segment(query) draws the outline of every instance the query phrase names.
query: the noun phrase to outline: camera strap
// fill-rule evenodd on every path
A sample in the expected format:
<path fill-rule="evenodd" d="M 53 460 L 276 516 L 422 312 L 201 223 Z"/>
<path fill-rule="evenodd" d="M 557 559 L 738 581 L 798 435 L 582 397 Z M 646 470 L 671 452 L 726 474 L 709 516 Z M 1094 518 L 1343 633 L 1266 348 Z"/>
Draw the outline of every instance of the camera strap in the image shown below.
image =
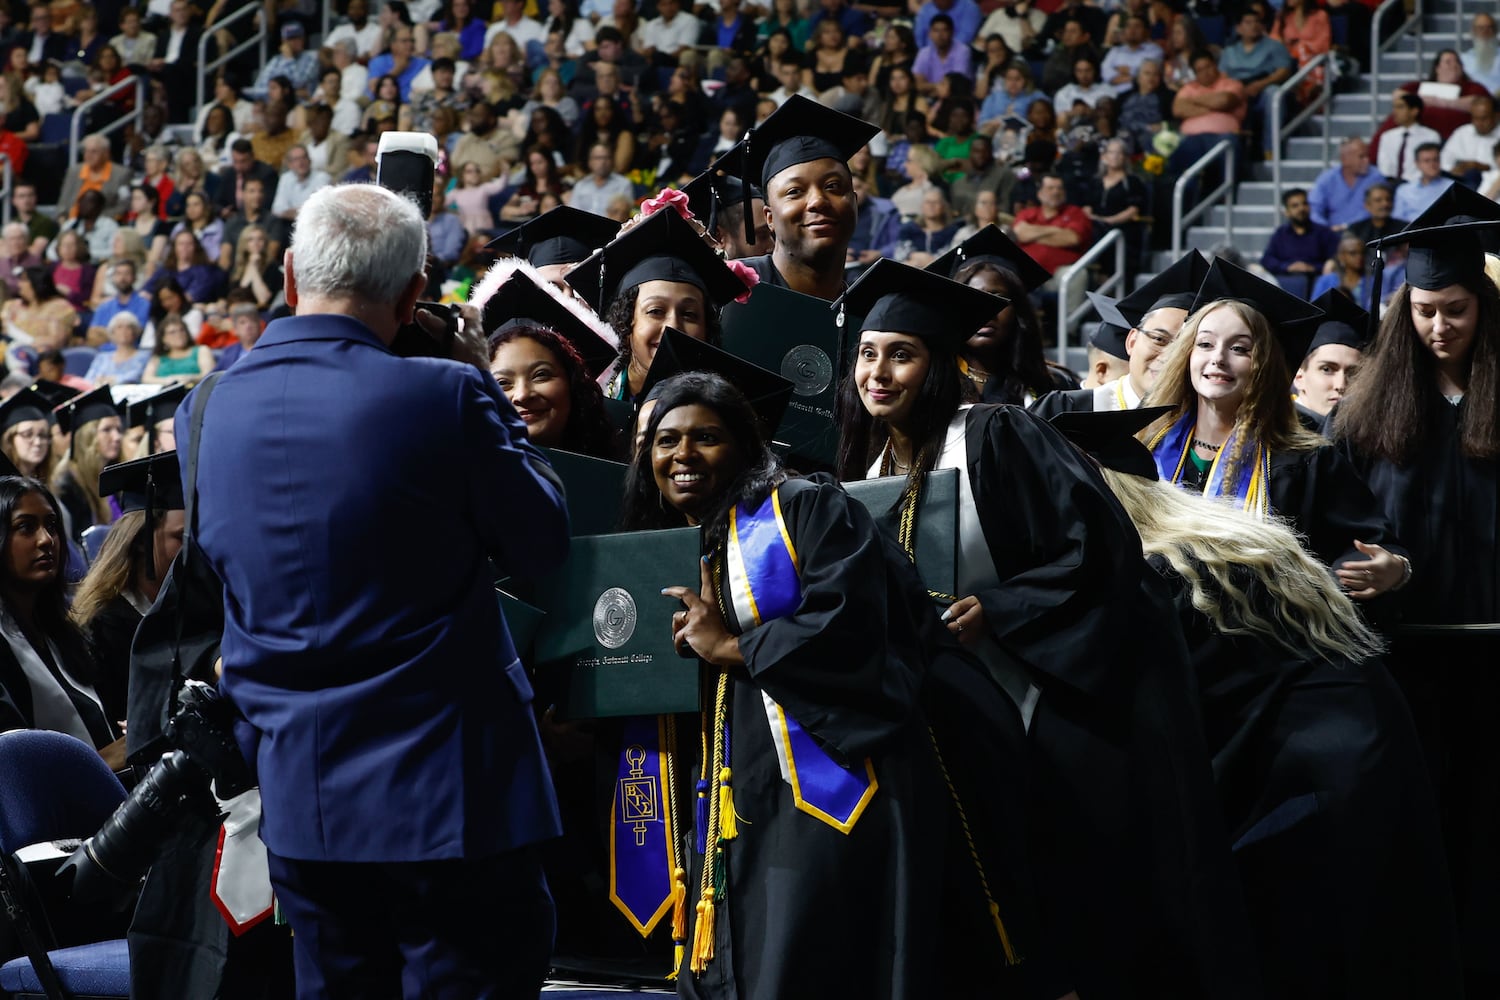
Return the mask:
<path fill-rule="evenodd" d="M 185 500 L 185 527 L 182 551 L 188 558 L 202 558 L 196 548 L 196 533 L 197 470 L 202 428 L 208 402 L 217 383 L 224 373 L 220 371 L 212 373 L 201 382 L 193 394 L 193 405 L 190 415 L 187 460 L 184 468 Z M 180 653 L 173 658 L 173 692 L 184 682 Z M 180 613 L 175 616 L 175 645 L 180 649 L 186 615 Z"/>
<path fill-rule="evenodd" d="M 24 899 L 25 892 L 13 868 L 12 857 L 0 856 L 0 911 L 9 921 L 31 963 L 39 984 L 48 1000 L 64 1000 L 68 997 L 52 964 L 48 952 Z"/>

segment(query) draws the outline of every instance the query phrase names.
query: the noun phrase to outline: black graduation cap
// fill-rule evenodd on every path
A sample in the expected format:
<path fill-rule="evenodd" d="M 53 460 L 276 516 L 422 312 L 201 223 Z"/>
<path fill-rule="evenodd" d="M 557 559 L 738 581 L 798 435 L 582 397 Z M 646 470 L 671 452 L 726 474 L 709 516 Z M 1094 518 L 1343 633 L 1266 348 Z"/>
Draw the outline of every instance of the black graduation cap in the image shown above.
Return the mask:
<path fill-rule="evenodd" d="M 144 533 L 147 540 L 147 569 L 151 579 L 157 579 L 157 568 L 154 564 L 154 545 L 149 541 L 154 535 L 156 517 L 159 512 L 185 509 L 185 499 L 176 451 L 166 451 L 140 459 L 107 467 L 100 472 L 99 493 L 101 497 L 117 496 L 123 513 L 145 511 Z"/>
<path fill-rule="evenodd" d="M 1362 351 L 1368 346 L 1367 330 L 1369 315 L 1349 295 L 1338 289 L 1331 289 L 1312 301 L 1326 315 L 1318 325 L 1306 352 L 1300 362 L 1323 346 L 1338 344 Z"/>
<path fill-rule="evenodd" d="M 0 405 L 0 434 L 22 422 L 47 420 L 52 408 L 46 397 L 33 385 L 16 393 Z"/>
<path fill-rule="evenodd" d="M 569 271 L 564 279 L 603 315 L 619 291 L 654 279 L 690 283 L 705 291 L 711 308 L 721 307 L 746 292 L 746 285 L 710 248 L 688 222 L 669 206 L 653 213 Z"/>
<path fill-rule="evenodd" d="M 598 331 L 582 320 L 548 290 L 539 286 L 526 271 L 516 271 L 485 301 L 482 314 L 482 327 L 491 337 L 514 323 L 527 323 L 548 328 L 565 338 L 578 350 L 591 377 L 596 378 L 614 362 L 618 355 L 617 347 L 602 338 Z"/>
<path fill-rule="evenodd" d="M 998 265 L 1016 275 L 1027 292 L 1033 292 L 1052 277 L 1046 270 L 995 225 L 991 223 L 958 246 L 938 257 L 927 266 L 926 270 L 952 279 L 962 267 L 969 263 L 980 260 Z"/>
<path fill-rule="evenodd" d="M 742 178 L 744 171 L 744 142 L 742 141 L 724 153 L 704 171 L 680 189 L 689 197 L 689 207 L 695 217 L 704 222 L 710 234 L 716 229 L 718 212 L 727 205 L 749 201 L 758 198 L 764 199 L 763 192 L 758 183 L 750 183 L 748 200 L 746 196 L 746 185 Z"/>
<path fill-rule="evenodd" d="M 110 387 L 106 385 L 86 393 L 78 395 L 56 408 L 54 412 L 58 423 L 64 432 L 70 434 L 85 424 L 112 416 L 119 417 L 120 412 L 113 399 Z"/>
<path fill-rule="evenodd" d="M 143 399 L 132 402 L 126 408 L 127 425 L 131 428 L 145 426 L 153 450 L 155 445 L 157 424 L 172 417 L 188 393 L 187 386 L 173 385 L 165 388 L 161 391 Z"/>
<path fill-rule="evenodd" d="M 1150 449 L 1136 436 L 1157 419 L 1170 411 L 1172 407 L 1160 406 L 1110 411 L 1062 411 L 1051 417 L 1050 422 L 1077 447 L 1092 457 L 1103 467 L 1154 481 L 1159 478 L 1158 470 Z"/>
<path fill-rule="evenodd" d="M 1267 321 L 1276 340 L 1281 344 L 1288 363 L 1294 370 L 1305 356 L 1318 322 L 1323 318 L 1323 312 L 1311 303 L 1286 291 L 1279 286 L 1221 258 L 1215 258 L 1190 310 L 1194 313 L 1216 300 L 1231 299 L 1242 301 L 1261 314 Z"/>
<path fill-rule="evenodd" d="M 781 423 L 794 391 L 793 383 L 782 376 L 667 326 L 663 332 L 658 348 L 642 386 L 641 399 L 646 400 L 659 385 L 671 377 L 688 372 L 708 372 L 722 376 L 744 395 L 763 422 L 766 439 L 771 440 Z"/>
<path fill-rule="evenodd" d="M 747 186 L 741 197 L 746 204 L 746 239 L 753 239 L 753 221 L 750 217 L 748 186 L 758 181 L 763 190 L 769 188 L 771 179 L 786 169 L 814 160 L 830 158 L 844 164 L 880 132 L 878 126 L 827 107 L 802 95 L 793 95 L 759 125 L 749 131 L 744 142 L 744 162 L 741 180 Z"/>
<path fill-rule="evenodd" d="M 931 340 L 944 337 L 955 352 L 981 327 L 1004 309 L 1010 300 L 957 282 L 932 271 L 920 269 L 882 257 L 872 266 L 831 305 L 839 314 L 840 326 L 846 309 L 864 317 L 859 332 L 874 331 L 903 333 Z"/>
<path fill-rule="evenodd" d="M 535 267 L 574 263 L 584 259 L 615 237 L 621 225 L 610 219 L 568 206 L 559 206 L 491 241 L 486 247 L 503 253 L 524 258 Z"/>
<path fill-rule="evenodd" d="M 80 390 L 55 382 L 39 379 L 28 389 L 40 394 L 42 399 L 46 402 L 47 418 L 50 423 L 56 423 L 55 409 L 64 403 L 80 394 Z"/>
<path fill-rule="evenodd" d="M 1180 308 L 1191 312 L 1197 292 L 1210 271 L 1210 263 L 1194 248 L 1133 292 L 1119 299 L 1115 305 L 1132 328 L 1137 328 L 1145 316 L 1160 308 Z"/>
<path fill-rule="evenodd" d="M 1091 290 L 1085 293 L 1102 320 L 1090 338 L 1090 344 L 1109 355 L 1124 360 L 1128 360 L 1128 353 L 1125 347 L 1125 340 L 1131 325 L 1120 313 L 1114 299 Z"/>

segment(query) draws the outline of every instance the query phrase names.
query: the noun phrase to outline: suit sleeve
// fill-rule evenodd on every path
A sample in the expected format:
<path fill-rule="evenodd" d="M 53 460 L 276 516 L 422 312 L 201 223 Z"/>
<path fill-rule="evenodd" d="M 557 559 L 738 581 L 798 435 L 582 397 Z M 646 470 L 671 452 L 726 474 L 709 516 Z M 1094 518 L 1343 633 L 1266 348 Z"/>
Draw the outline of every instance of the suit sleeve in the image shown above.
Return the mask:
<path fill-rule="evenodd" d="M 466 366 L 459 400 L 464 468 L 467 472 L 468 506 L 488 552 L 503 572 L 533 575 L 555 568 L 569 552 L 569 526 L 563 486 L 543 454 L 527 440 L 525 427 L 492 378 Z"/>

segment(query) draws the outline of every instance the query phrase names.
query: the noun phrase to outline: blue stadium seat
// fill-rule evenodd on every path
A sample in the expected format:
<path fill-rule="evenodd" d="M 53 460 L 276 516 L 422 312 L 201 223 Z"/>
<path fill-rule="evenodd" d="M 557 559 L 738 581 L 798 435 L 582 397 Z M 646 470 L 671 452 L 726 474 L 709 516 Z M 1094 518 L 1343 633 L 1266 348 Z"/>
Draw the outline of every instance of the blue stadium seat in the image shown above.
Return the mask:
<path fill-rule="evenodd" d="M 1224 45 L 1227 33 L 1226 19 L 1221 15 L 1204 15 L 1196 18 L 1196 25 L 1202 32 L 1205 39 L 1209 44 L 1222 47 Z"/>
<path fill-rule="evenodd" d="M 97 558 L 100 550 L 111 529 L 111 525 L 94 525 L 84 530 L 82 534 L 83 553 L 90 565 Z"/>
<path fill-rule="evenodd" d="M 42 118 L 39 141 L 43 143 L 65 143 L 69 142 L 72 115 L 64 113 L 51 113 Z"/>
<path fill-rule="evenodd" d="M 63 349 L 65 364 L 65 373 L 81 377 L 86 375 L 97 353 L 95 349 L 90 347 L 68 347 Z"/>

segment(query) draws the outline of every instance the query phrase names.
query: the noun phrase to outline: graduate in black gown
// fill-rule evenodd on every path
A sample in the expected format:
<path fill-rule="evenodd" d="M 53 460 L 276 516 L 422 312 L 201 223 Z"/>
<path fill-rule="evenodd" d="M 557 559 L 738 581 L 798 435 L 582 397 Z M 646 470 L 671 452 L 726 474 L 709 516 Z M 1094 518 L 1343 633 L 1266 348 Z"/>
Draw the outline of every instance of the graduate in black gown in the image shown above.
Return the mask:
<path fill-rule="evenodd" d="M 1493 742 L 1493 706 L 1500 701 L 1500 676 L 1492 668 L 1500 659 L 1500 295 L 1484 271 L 1484 255 L 1475 232 L 1440 231 L 1412 239 L 1405 285 L 1396 292 L 1348 394 L 1332 415 L 1332 433 L 1360 470 L 1411 554 L 1412 576 L 1394 646 L 1393 668 L 1411 704 L 1437 786 L 1456 899 L 1470 997 L 1500 995 L 1500 852 L 1500 759 Z M 1456 194 L 1441 198 L 1413 229 L 1471 218 L 1494 219 L 1500 212 L 1493 203 Z"/>
<path fill-rule="evenodd" d="M 122 420 L 108 385 L 87 393 L 76 396 L 54 410 L 59 428 L 69 436 L 69 444 L 56 467 L 50 484 L 60 505 L 69 537 L 78 543 L 84 531 L 95 524 L 107 525 L 113 522 L 115 513 L 106 500 L 97 494 L 97 477 L 104 467 L 120 461 L 123 441 Z"/>
<path fill-rule="evenodd" d="M 567 271 L 616 237 L 621 226 L 613 220 L 569 206 L 558 206 L 494 239 L 485 248 L 524 261 L 537 271 L 543 280 L 560 286 Z"/>
<path fill-rule="evenodd" d="M 1221 259 L 1215 259 L 1179 340 L 1166 356 L 1150 402 L 1171 407 L 1145 434 L 1163 480 L 1262 516 L 1273 513 L 1289 520 L 1315 556 L 1331 566 L 1355 600 L 1370 600 L 1402 586 L 1409 576 L 1407 552 L 1355 468 L 1327 439 L 1300 424 L 1290 393 L 1291 375 L 1288 358 L 1302 358 L 1322 313 L 1310 304 Z"/>
<path fill-rule="evenodd" d="M 1449 884 L 1432 794 L 1414 725 L 1403 698 L 1380 658 L 1382 644 L 1320 564 L 1303 552 L 1295 535 L 1280 523 L 1221 508 L 1159 482 L 1151 453 L 1132 436 L 1152 415 L 1067 413 L 1055 424 L 1104 467 L 1104 475 L 1138 529 L 1151 565 L 1169 585 L 1191 655 L 1207 743 L 1269 993 L 1281 999 L 1460 997 L 1462 993 Z"/>
<path fill-rule="evenodd" d="M 643 528 L 702 523 L 706 554 L 700 579 L 663 592 L 684 605 L 674 617 L 674 642 L 706 664 L 701 779 L 708 790 L 694 815 L 687 912 L 687 957 L 677 978 L 684 997 L 926 997 L 943 995 L 1056 996 L 1043 981 L 1015 975 L 1027 947 L 1020 928 L 1025 864 L 1017 853 L 1003 867 L 987 807 L 968 811 L 974 843 L 953 846 L 956 815 L 921 701 L 931 656 L 925 634 L 935 618 L 907 560 L 884 542 L 870 515 L 831 481 L 788 479 L 761 439 L 751 407 L 723 378 L 691 372 L 664 384 L 627 483 L 627 525 Z M 1004 706 L 1000 692 L 971 668 L 968 689 L 977 701 Z M 1011 816 L 1020 815 L 1019 779 L 997 770 L 991 795 L 1016 794 Z M 966 873 L 972 893 L 949 892 L 950 875 Z M 975 859 L 987 865 L 983 884 L 975 879 Z"/>
<path fill-rule="evenodd" d="M 1363 352 L 1368 344 L 1369 315 L 1342 289 L 1331 289 L 1312 302 L 1324 313 L 1294 376 L 1295 402 L 1298 417 L 1308 429 L 1324 434 L 1327 415 L 1343 397 L 1361 362 Z"/>
<path fill-rule="evenodd" d="M 901 512 L 916 501 L 928 470 L 959 469 L 957 595 L 944 614 L 947 629 L 981 659 L 1028 719 L 1035 792 L 1030 806 L 1046 936 L 1067 979 L 1082 997 L 1258 996 L 1257 974 L 1191 690 L 1187 659 L 1163 589 L 1145 565 L 1136 533 L 1096 470 L 1051 427 L 1017 406 L 969 404 L 973 385 L 959 373 L 959 354 L 974 324 L 1004 308 L 994 296 L 892 261 L 878 261 L 848 292 L 848 312 L 863 315 L 853 371 L 841 388 L 840 473 L 847 480 L 895 474 L 908 478 Z"/>

